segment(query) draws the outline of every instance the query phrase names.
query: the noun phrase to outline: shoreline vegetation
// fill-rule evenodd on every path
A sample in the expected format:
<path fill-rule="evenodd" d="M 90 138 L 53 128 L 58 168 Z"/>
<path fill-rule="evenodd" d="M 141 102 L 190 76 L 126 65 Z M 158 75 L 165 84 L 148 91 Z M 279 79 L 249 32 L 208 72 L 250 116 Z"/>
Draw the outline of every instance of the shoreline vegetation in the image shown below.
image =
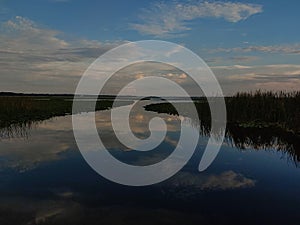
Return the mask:
<path fill-rule="evenodd" d="M 257 92 L 239 93 L 231 97 L 225 97 L 227 112 L 227 122 L 229 126 L 236 126 L 242 128 L 272 128 L 294 133 L 296 135 L 300 135 L 300 92 L 293 92 L 289 93 L 281 92 L 269 92 L 255 91 Z M 167 102 L 163 103 L 155 103 L 145 106 L 145 110 L 161 113 L 166 113 L 174 115 L 179 115 L 173 105 L 187 109 L 187 115 L 190 102 L 180 102 L 171 104 Z M 209 104 L 205 97 L 204 99 L 194 101 L 199 117 L 202 123 L 207 124 L 211 123 Z"/>
<path fill-rule="evenodd" d="M 227 113 L 227 121 L 225 142 L 232 146 L 235 146 L 241 150 L 249 148 L 257 150 L 264 149 L 273 149 L 280 152 L 298 167 L 300 160 L 300 92 L 287 93 L 279 92 L 278 93 L 257 91 L 248 93 L 238 93 L 234 96 L 225 98 Z M 211 126 L 211 121 L 209 105 L 207 99 L 193 100 L 197 110 L 200 122 L 200 132 L 204 135 L 209 135 Z M 145 110 L 160 113 L 165 113 L 173 115 L 178 115 L 174 105 L 179 108 L 183 109 L 187 114 L 182 116 L 188 116 L 190 104 L 189 102 L 179 102 L 171 103 L 166 102 L 162 103 L 155 103 L 145 106 Z M 196 122 L 194 126 L 199 126 Z"/>
<path fill-rule="evenodd" d="M 227 112 L 227 120 L 228 124 L 243 128 L 269 128 L 280 129 L 300 135 L 300 92 L 293 92 L 289 93 L 283 92 L 271 92 L 255 91 L 257 92 L 239 93 L 231 97 L 225 97 Z M 0 128 L 7 127 L 13 124 L 21 124 L 49 119 L 53 117 L 72 114 L 73 95 L 67 94 L 63 95 L 39 94 L 22 94 L 7 92 L 0 92 Z M 190 102 L 180 102 L 181 98 L 175 98 L 176 102 L 171 104 L 167 102 L 154 102 L 144 107 L 148 111 L 152 111 L 160 113 L 166 113 L 176 115 L 178 114 L 175 108 L 172 104 L 187 109 L 187 115 Z M 196 107 L 201 122 L 205 124 L 210 124 L 211 120 L 210 115 L 210 111 L 207 99 L 205 97 L 201 98 L 192 98 Z M 106 110 L 112 107 L 115 97 L 110 95 L 99 96 L 96 105 L 96 110 Z M 124 96 L 122 102 L 117 104 L 125 105 L 133 103 L 137 98 L 132 96 Z M 83 107 L 89 100 L 89 95 L 82 98 L 84 102 Z M 145 100 L 153 99 L 153 97 L 146 97 Z M 86 111 L 86 106 L 82 111 Z"/>
<path fill-rule="evenodd" d="M 270 149 L 274 148 L 289 155 L 295 163 L 300 162 L 300 92 L 287 93 L 281 92 L 276 93 L 259 91 L 251 93 L 238 93 L 234 96 L 225 98 L 227 110 L 227 115 L 226 142 L 239 148 L 244 149 L 250 146 L 255 149 Z M 27 94 L 23 95 L 15 94 L 7 94 L 0 93 L 0 141 L 2 137 L 26 137 L 28 131 L 33 126 L 38 123 L 53 117 L 69 115 L 72 114 L 73 95 L 37 95 Z M 148 97 L 143 100 L 152 100 L 150 104 L 144 106 L 145 110 L 160 113 L 164 113 L 174 115 L 179 115 L 173 105 L 181 107 L 186 115 L 181 115 L 189 117 L 189 107 L 192 102 L 182 101 L 182 98 L 174 98 L 175 101 L 171 104 L 167 102 L 161 102 L 162 98 Z M 205 135 L 209 135 L 211 122 L 209 105 L 207 99 L 203 98 L 193 98 L 193 103 L 195 104 L 201 124 L 200 131 Z M 113 107 L 115 96 L 99 96 L 96 105 L 96 110 L 107 110 Z M 116 106 L 129 105 L 139 98 L 132 96 L 123 96 L 120 101 L 116 102 Z M 79 113 L 91 111 L 89 106 L 90 96 L 82 96 L 83 108 Z M 194 126 L 200 126 L 196 122 Z"/>
<path fill-rule="evenodd" d="M 0 128 L 21 127 L 52 118 L 53 117 L 71 115 L 72 113 L 73 96 L 71 95 L 5 95 L 0 93 Z M 112 96 L 107 98 L 102 98 L 97 100 L 95 109 L 98 111 L 103 110 L 107 110 L 113 107 L 114 102 Z M 93 101 L 88 99 L 83 99 L 82 106 L 83 109 L 77 113 L 91 111 L 89 105 Z M 134 102 L 129 100 L 116 103 L 119 105 L 126 105 Z"/>

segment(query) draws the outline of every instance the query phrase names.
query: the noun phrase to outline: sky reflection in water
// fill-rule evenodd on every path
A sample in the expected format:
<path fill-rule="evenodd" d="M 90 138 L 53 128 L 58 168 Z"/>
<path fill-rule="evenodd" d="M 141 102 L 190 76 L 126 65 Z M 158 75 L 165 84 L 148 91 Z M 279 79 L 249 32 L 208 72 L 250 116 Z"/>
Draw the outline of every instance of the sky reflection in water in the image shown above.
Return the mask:
<path fill-rule="evenodd" d="M 273 149 L 263 150 L 254 150 L 247 146 L 243 151 L 225 142 L 217 158 L 208 170 L 199 173 L 197 168 L 207 142 L 208 137 L 204 135 L 200 138 L 196 152 L 187 165 L 175 176 L 161 183 L 146 187 L 128 187 L 113 183 L 101 177 L 90 168 L 82 157 L 76 146 L 72 131 L 71 116 L 50 119 L 38 124 L 23 137 L 2 138 L 0 142 L 0 202 L 1 224 L 81 224 L 85 222 L 91 224 L 197 224 L 232 224 L 233 222 L 247 224 L 259 223 L 280 224 L 297 224 L 300 218 L 298 211 L 300 200 L 300 171 L 284 152 Z M 110 110 L 97 112 L 96 120 L 101 139 L 113 155 L 124 162 L 136 165 L 148 165 L 160 161 L 165 158 L 175 149 L 180 132 L 180 121 L 178 117 L 165 114 L 159 114 L 168 124 L 168 132 L 164 142 L 157 148 L 148 152 L 142 152 L 132 151 L 121 144 L 113 134 L 110 118 Z M 131 115 L 132 119 L 131 127 L 136 136 L 140 138 L 145 138 L 149 136 L 148 121 L 158 113 L 144 111 L 142 106 L 150 102 L 144 101 L 137 105 Z M 192 120 L 186 120 L 190 122 L 190 129 L 195 129 Z M 84 114 L 78 116 L 84 118 Z"/>

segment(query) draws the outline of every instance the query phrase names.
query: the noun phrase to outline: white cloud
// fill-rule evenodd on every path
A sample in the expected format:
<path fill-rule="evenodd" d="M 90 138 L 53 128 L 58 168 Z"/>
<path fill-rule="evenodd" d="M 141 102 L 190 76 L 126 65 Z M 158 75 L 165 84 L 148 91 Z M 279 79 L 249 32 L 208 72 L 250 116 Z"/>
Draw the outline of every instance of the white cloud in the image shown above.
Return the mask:
<path fill-rule="evenodd" d="M 1 36 L 2 42 L 6 46 L 0 46 L 8 49 L 15 49 L 19 51 L 29 50 L 54 49 L 60 48 L 64 48 L 68 47 L 68 43 L 65 41 L 57 37 L 59 33 L 56 31 L 48 29 L 38 27 L 34 22 L 28 19 L 18 16 L 16 16 L 15 19 L 5 22 L 2 27 L 3 32 Z"/>
<path fill-rule="evenodd" d="M 4 23 L 0 27 L 0 71 L 1 69 L 0 88 L 1 91 L 57 93 L 73 93 L 82 74 L 92 61 L 108 50 L 122 43 L 123 42 L 101 42 L 93 40 L 67 40 L 63 38 L 63 33 L 41 26 L 30 20 L 22 17 L 17 17 Z M 220 82 L 225 93 L 231 94 L 237 91 L 246 90 L 253 90 L 258 88 L 276 90 L 299 90 L 300 86 L 300 65 L 272 65 L 256 66 L 234 65 L 257 59 L 256 57 L 250 56 L 235 56 L 230 58 L 233 62 L 224 62 L 222 58 L 218 61 L 227 64 L 234 64 L 230 66 L 218 66 L 212 67 Z M 112 85 L 112 89 L 121 85 L 130 80 L 129 74 L 139 72 L 138 74 L 150 75 L 154 73 L 167 77 L 191 90 L 192 86 L 191 79 L 180 71 L 175 71 L 169 67 L 161 64 L 155 66 L 155 72 L 151 66 L 143 64 L 132 68 L 136 70 L 123 70 L 128 74 L 120 74 L 122 81 L 118 80 Z M 283 46 L 268 46 L 228 49 L 228 52 L 235 51 L 248 51 L 252 50 L 270 52 L 278 52 L 295 53 L 300 50 L 300 45 L 287 45 Z M 173 54 L 181 49 L 177 49 L 167 54 Z"/>
<path fill-rule="evenodd" d="M 221 18 L 229 22 L 235 23 L 248 18 L 252 15 L 263 12 L 261 5 L 233 2 L 226 2 L 190 1 L 186 3 L 170 2 L 172 3 L 156 3 L 149 9 L 145 9 L 140 16 L 142 23 L 131 24 L 131 28 L 137 30 L 142 34 L 160 37 L 164 37 L 176 34 L 178 34 L 191 29 L 186 22 L 201 18 Z"/>
<path fill-rule="evenodd" d="M 122 42 L 102 42 L 91 40 L 67 40 L 63 38 L 63 33 L 37 24 L 29 19 L 18 16 L 0 25 L 0 66 L 1 74 L 0 91 L 28 92 L 67 93 L 73 93 L 76 87 L 77 82 L 82 74 L 92 61 L 108 50 L 119 45 Z"/>
<path fill-rule="evenodd" d="M 249 62 L 254 61 L 259 59 L 259 57 L 255 56 L 236 56 L 228 58 L 233 61 L 244 62 Z"/>
<path fill-rule="evenodd" d="M 290 54 L 300 54 L 300 44 L 288 44 L 284 45 L 265 45 L 267 46 L 260 45 L 254 46 L 256 45 L 243 47 L 227 48 L 221 48 L 215 49 L 211 51 L 212 53 L 219 52 L 231 53 L 232 52 L 248 52 L 246 53 L 253 52 L 273 53 Z"/>
<path fill-rule="evenodd" d="M 282 90 L 289 91 L 300 91 L 300 65 L 288 64 L 280 64 L 278 65 L 273 65 L 251 66 L 242 66 L 238 65 L 232 66 L 216 66 L 211 68 L 219 80 L 224 92 L 227 94 L 232 94 L 236 92 L 251 90 L 255 90 L 259 89 L 266 90 L 278 91 Z"/>
<path fill-rule="evenodd" d="M 225 70 L 234 69 L 246 69 L 253 68 L 249 66 L 237 65 L 233 65 L 231 66 L 215 66 L 210 68 L 215 69 L 227 69 Z"/>

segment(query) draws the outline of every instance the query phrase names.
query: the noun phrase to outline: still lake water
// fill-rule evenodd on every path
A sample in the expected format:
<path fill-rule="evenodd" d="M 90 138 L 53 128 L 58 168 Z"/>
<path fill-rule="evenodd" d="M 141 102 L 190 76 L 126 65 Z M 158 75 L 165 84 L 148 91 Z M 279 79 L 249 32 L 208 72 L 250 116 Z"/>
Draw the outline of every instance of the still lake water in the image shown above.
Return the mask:
<path fill-rule="evenodd" d="M 250 145 L 246 145 L 245 149 L 239 149 L 233 142 L 225 141 L 218 156 L 211 166 L 205 171 L 200 173 L 197 168 L 209 137 L 203 135 L 199 140 L 197 148 L 192 158 L 182 170 L 171 178 L 161 183 L 145 187 L 132 187 L 116 184 L 102 177 L 92 170 L 84 160 L 77 147 L 73 136 L 71 116 L 53 118 L 37 124 L 30 129 L 24 130 L 13 137 L 2 137 L 0 141 L 0 224 L 106 224 L 245 224 L 300 224 L 300 170 L 290 154 L 279 148 L 275 141 L 266 149 L 255 149 Z M 110 110 L 96 112 L 97 127 L 101 138 L 112 155 L 124 162 L 136 165 L 147 165 L 155 163 L 165 158 L 175 149 L 180 133 L 180 119 L 176 116 L 164 114 L 158 115 L 168 123 L 168 133 L 162 144 L 154 150 L 149 152 L 139 152 L 130 150 L 121 144 L 116 138 L 111 127 Z M 148 101 L 143 101 L 136 105 L 131 115 L 132 119 L 131 128 L 137 137 L 144 138 L 149 137 L 148 121 L 158 113 L 145 111 L 143 105 L 152 103 Z M 186 118 L 185 122 L 189 129 L 195 129 L 195 125 L 191 118 Z M 85 114 L 80 114 L 77 118 L 84 119 Z"/>

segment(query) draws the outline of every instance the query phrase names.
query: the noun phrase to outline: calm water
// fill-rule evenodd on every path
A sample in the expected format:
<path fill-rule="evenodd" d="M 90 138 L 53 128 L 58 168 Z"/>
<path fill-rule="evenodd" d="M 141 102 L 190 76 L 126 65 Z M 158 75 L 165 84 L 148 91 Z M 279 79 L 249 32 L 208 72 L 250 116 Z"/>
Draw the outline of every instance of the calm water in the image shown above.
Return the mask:
<path fill-rule="evenodd" d="M 83 159 L 76 145 L 72 132 L 71 115 L 52 119 L 35 125 L 29 129 L 23 128 L 10 138 L 3 135 L 0 141 L 0 224 L 121 224 L 281 224 L 300 224 L 299 208 L 300 204 L 300 171 L 297 167 L 297 156 L 292 154 L 300 149 L 286 149 L 278 142 L 278 138 L 274 137 L 269 145 L 257 145 L 249 140 L 244 144 L 242 150 L 234 145 L 242 146 L 239 142 L 225 141 L 217 158 L 205 172 L 199 173 L 197 168 L 208 139 L 205 135 L 201 136 L 195 153 L 187 165 L 173 177 L 161 183 L 146 187 L 129 187 L 113 183 L 103 178 L 91 169 Z M 113 134 L 110 119 L 110 110 L 97 112 L 96 120 L 100 136 L 106 146 L 115 157 L 127 163 L 138 165 L 148 165 L 159 161 L 165 158 L 175 149 L 180 132 L 180 121 L 178 117 L 165 114 L 158 115 L 167 121 L 168 127 L 168 133 L 163 143 L 157 148 L 149 152 L 142 152 L 132 151 L 121 144 Z M 145 101 L 137 105 L 131 115 L 132 119 L 131 128 L 138 138 L 144 138 L 149 136 L 148 123 L 150 118 L 159 114 L 145 111 L 142 106 L 151 102 Z M 196 128 L 192 118 L 186 118 L 185 123 L 191 130 Z M 82 114 L 77 116 L 84 121 L 86 114 Z"/>

